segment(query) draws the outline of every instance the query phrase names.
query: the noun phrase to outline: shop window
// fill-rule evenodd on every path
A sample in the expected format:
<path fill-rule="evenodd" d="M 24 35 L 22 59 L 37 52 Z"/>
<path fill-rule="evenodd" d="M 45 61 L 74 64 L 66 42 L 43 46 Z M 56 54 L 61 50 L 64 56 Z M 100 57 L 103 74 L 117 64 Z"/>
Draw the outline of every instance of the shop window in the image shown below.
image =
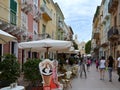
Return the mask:
<path fill-rule="evenodd" d="M 28 54 L 28 58 L 31 58 L 31 51 L 29 51 Z"/>
<path fill-rule="evenodd" d="M 37 52 L 33 52 L 32 54 L 32 58 L 37 58 Z"/>
<path fill-rule="evenodd" d="M 11 42 L 11 54 L 15 54 L 14 50 L 15 52 L 15 50 L 14 46 L 15 48 L 15 42 Z"/>

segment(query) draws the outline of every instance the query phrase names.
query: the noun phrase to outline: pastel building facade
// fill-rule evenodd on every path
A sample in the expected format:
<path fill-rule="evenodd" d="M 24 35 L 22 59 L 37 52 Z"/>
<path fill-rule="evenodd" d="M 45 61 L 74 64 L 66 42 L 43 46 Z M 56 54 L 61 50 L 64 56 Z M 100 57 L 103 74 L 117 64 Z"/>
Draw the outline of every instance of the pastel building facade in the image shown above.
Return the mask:
<path fill-rule="evenodd" d="M 93 52 L 95 57 L 99 57 L 100 58 L 101 56 L 105 56 L 106 60 L 110 55 L 116 60 L 120 55 L 120 1 L 118 0 L 102 0 L 100 7 L 99 5 L 100 9 L 99 11 L 100 13 L 98 14 L 100 22 L 99 24 L 96 24 L 95 20 L 96 16 L 96 12 L 93 20 L 94 21 L 93 24 L 93 34 L 91 46 L 92 46 L 92 52 Z M 95 37 L 95 24 L 97 28 L 98 27 L 99 27 L 99 31 L 100 30 L 98 35 L 96 35 L 96 36 L 100 36 L 99 39 L 98 39 Z M 100 41 L 99 45 L 97 43 L 96 40 L 99 40 Z M 99 47 L 96 51 L 96 48 L 93 48 L 97 45 L 97 47 L 100 46 Z M 97 13 L 97 10 L 96 11 Z"/>
<path fill-rule="evenodd" d="M 0 13 L 0 29 L 16 37 L 17 39 L 3 45 L 4 44 L 0 44 L 0 56 L 2 56 L 8 53 L 13 54 L 17 57 L 21 65 L 29 58 L 45 58 L 45 52 L 42 52 L 30 51 L 30 49 L 24 50 L 26 49 L 19 49 L 18 47 L 18 43 L 23 42 L 32 41 L 49 38 L 63 40 L 72 40 L 73 31 L 64 21 L 64 16 L 58 4 L 57 8 L 56 5 L 53 1 L 54 0 L 0 0 L 0 11 L 3 13 Z M 50 58 L 54 58 L 54 56 L 56 52 L 49 52 Z M 59 21 L 63 21 L 61 22 L 59 24 Z M 1 61 L 2 61 L 1 57 L 0 60 Z M 59 11 L 61 12 L 58 12 Z"/>

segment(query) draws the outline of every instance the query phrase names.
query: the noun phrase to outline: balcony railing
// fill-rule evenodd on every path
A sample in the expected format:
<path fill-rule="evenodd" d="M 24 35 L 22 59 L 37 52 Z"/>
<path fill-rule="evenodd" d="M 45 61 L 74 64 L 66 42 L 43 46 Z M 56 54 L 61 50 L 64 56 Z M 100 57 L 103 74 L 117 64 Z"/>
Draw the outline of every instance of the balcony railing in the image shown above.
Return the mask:
<path fill-rule="evenodd" d="M 106 47 L 110 44 L 109 43 L 106 37 L 102 39 L 101 42 L 101 47 Z"/>
<path fill-rule="evenodd" d="M 115 10 L 113 9 L 116 8 L 118 5 L 118 0 L 110 0 L 108 6 L 108 12 L 110 13 Z"/>
<path fill-rule="evenodd" d="M 30 0 L 22 0 L 21 4 L 21 8 L 23 11 L 23 12 L 27 13 L 32 11 L 32 1 Z"/>
<path fill-rule="evenodd" d="M 95 51 L 99 50 L 100 46 L 100 44 L 94 44 L 93 47 L 94 52 Z"/>
<path fill-rule="evenodd" d="M 36 10 L 36 12 L 34 14 L 34 19 L 36 22 L 40 22 L 39 21 L 41 17 L 41 13 L 40 10 Z"/>
<path fill-rule="evenodd" d="M 20 36 L 26 31 L 24 30 L 23 30 L 20 28 L 7 22 L 1 21 L 0 28 L 1 29 L 7 32 L 12 34 L 13 35 Z"/>
<path fill-rule="evenodd" d="M 63 30 L 63 25 L 61 21 L 59 21 L 58 24 L 58 29 Z"/>
<path fill-rule="evenodd" d="M 52 20 L 52 13 L 51 12 L 46 5 L 41 5 L 41 8 L 40 8 L 42 12 L 42 16 L 45 20 L 50 21 L 48 20 Z"/>
<path fill-rule="evenodd" d="M 99 30 L 98 30 L 94 32 L 93 35 L 93 39 L 99 39 L 100 38 L 100 34 Z"/>
<path fill-rule="evenodd" d="M 51 37 L 48 33 L 43 33 L 45 34 L 39 34 L 33 35 L 33 40 L 39 40 L 48 38 L 52 38 Z"/>
<path fill-rule="evenodd" d="M 119 38 L 119 32 L 117 28 L 118 27 L 112 27 L 108 32 L 108 40 L 115 40 Z"/>

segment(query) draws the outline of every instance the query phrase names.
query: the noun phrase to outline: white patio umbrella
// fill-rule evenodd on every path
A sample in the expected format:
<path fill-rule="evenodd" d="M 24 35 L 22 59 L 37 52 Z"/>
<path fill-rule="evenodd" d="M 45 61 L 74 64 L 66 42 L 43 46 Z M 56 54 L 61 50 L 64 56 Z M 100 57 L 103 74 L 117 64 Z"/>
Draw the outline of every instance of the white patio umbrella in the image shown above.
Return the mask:
<path fill-rule="evenodd" d="M 72 42 L 70 41 L 56 40 L 51 39 L 47 38 L 49 39 L 38 40 L 36 41 L 22 42 L 18 44 L 19 48 L 24 49 L 29 49 L 39 51 L 46 51 L 47 55 L 48 58 L 48 51 L 55 51 L 64 50 L 70 48 L 72 46 Z"/>
<path fill-rule="evenodd" d="M 85 56 L 90 57 L 91 57 L 91 54 L 88 54 Z"/>
<path fill-rule="evenodd" d="M 71 48 L 70 46 L 70 48 L 63 51 L 59 51 L 58 53 L 65 53 L 74 54 L 79 52 L 79 50 L 74 49 L 73 45 Z"/>
<path fill-rule="evenodd" d="M 1 30 L 0 31 L 0 44 L 4 44 L 12 40 L 16 39 L 17 38 L 13 36 L 8 33 Z"/>

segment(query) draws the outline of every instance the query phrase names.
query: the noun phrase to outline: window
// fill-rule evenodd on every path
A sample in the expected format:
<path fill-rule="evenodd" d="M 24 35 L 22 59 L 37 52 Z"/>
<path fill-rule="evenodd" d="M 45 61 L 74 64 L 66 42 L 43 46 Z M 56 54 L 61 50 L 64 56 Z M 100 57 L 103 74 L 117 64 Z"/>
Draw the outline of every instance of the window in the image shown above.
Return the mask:
<path fill-rule="evenodd" d="M 42 34 L 45 34 L 46 30 L 46 27 L 43 23 L 42 28 Z"/>
<path fill-rule="evenodd" d="M 31 58 L 31 51 L 29 51 L 28 54 L 28 58 Z"/>
<path fill-rule="evenodd" d="M 21 15 L 21 17 L 22 23 L 26 24 L 27 22 L 27 15 L 26 14 L 22 12 Z"/>
<path fill-rule="evenodd" d="M 43 3 L 46 4 L 46 2 L 47 1 L 43 0 Z"/>
<path fill-rule="evenodd" d="M 52 37 L 54 40 L 54 31 L 52 31 Z"/>
<path fill-rule="evenodd" d="M 57 33 L 58 39 L 59 41 L 60 39 L 60 31 L 59 29 Z"/>
<path fill-rule="evenodd" d="M 38 7 L 38 0 L 33 0 L 34 5 L 37 7 Z"/>
<path fill-rule="evenodd" d="M 15 42 L 12 42 L 11 45 L 11 54 L 15 54 L 15 51 L 14 53 L 15 49 Z"/>
<path fill-rule="evenodd" d="M 10 0 L 10 23 L 16 25 L 17 17 L 16 15 L 17 11 L 17 2 L 14 0 Z"/>
<path fill-rule="evenodd" d="M 27 28 L 28 23 L 27 19 L 28 21 L 28 19 L 26 14 L 22 12 L 21 13 L 21 27 L 25 30 L 27 31 L 28 26 Z"/>
<path fill-rule="evenodd" d="M 37 58 L 37 52 L 32 52 L 32 58 Z"/>
<path fill-rule="evenodd" d="M 42 31 L 43 37 L 41 38 L 45 39 L 46 27 L 43 23 L 42 27 Z"/>
<path fill-rule="evenodd" d="M 16 21 L 17 17 L 16 19 L 16 13 L 15 13 L 11 11 L 10 14 L 10 23 L 14 25 L 16 25 Z"/>
<path fill-rule="evenodd" d="M 34 34 L 38 34 L 38 25 L 34 20 L 33 25 Z"/>

